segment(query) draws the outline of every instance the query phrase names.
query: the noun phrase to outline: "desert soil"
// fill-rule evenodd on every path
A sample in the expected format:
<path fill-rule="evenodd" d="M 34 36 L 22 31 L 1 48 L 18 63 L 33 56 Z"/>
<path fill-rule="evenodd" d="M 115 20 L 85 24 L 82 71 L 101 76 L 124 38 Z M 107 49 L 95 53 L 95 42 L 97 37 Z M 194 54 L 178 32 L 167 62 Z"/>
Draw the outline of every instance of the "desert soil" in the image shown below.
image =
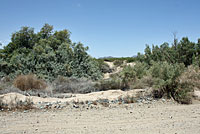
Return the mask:
<path fill-rule="evenodd" d="M 22 112 L 0 112 L 0 134 L 54 134 L 118 134 L 116 133 L 125 134 L 187 134 L 200 134 L 200 104 L 185 105 L 181 105 L 173 102 L 166 102 L 159 101 L 149 104 L 142 104 L 138 103 L 123 105 L 118 105 L 115 107 L 102 107 L 89 109 L 75 108 L 67 108 L 60 110 L 48 110 L 30 111 L 26 113 Z"/>

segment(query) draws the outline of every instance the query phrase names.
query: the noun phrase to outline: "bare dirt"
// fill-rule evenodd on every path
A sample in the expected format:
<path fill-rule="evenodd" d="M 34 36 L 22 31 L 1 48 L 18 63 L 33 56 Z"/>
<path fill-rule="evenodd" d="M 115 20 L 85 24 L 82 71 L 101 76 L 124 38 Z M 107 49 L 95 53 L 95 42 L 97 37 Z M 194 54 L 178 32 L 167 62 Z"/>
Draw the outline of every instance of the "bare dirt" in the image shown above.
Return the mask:
<path fill-rule="evenodd" d="M 0 112 L 0 134 L 80 134 L 110 134 L 114 133 L 127 134 L 188 134 L 200 134 L 200 104 L 185 105 L 181 105 L 176 103 L 172 101 L 164 101 L 160 100 L 150 104 L 137 103 L 131 104 L 118 105 L 110 107 L 99 107 L 87 109 L 85 108 L 70 108 L 70 107 L 60 110 L 48 110 L 30 111 L 26 113 L 22 112 Z"/>

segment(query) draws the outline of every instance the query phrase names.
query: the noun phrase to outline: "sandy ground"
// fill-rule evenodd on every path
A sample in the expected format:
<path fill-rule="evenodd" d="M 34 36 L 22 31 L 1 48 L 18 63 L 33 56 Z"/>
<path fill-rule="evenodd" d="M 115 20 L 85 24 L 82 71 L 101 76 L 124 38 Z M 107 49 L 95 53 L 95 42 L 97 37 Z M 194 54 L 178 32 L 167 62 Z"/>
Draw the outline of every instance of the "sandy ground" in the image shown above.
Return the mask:
<path fill-rule="evenodd" d="M 123 69 L 123 67 L 119 67 L 121 66 L 117 67 L 115 66 L 113 62 L 104 62 L 108 64 L 110 68 L 114 69 L 115 70 L 111 73 L 105 73 L 104 75 L 104 79 L 106 79 L 110 78 L 111 75 L 114 74 L 121 72 Z M 135 66 L 135 62 L 131 62 L 133 63 L 125 63 L 123 64 L 129 66 L 134 67 Z"/>
<path fill-rule="evenodd" d="M 149 94 L 147 89 L 135 89 L 133 90 L 126 91 L 118 90 L 112 90 L 106 91 L 94 92 L 86 94 L 71 94 L 72 97 L 63 99 L 55 98 L 50 98 L 52 97 L 47 98 L 43 98 L 34 96 L 27 96 L 17 93 L 11 93 L 0 95 L 0 102 L 9 106 L 10 107 L 14 106 L 19 102 L 25 102 L 27 99 L 31 101 L 35 105 L 37 106 L 38 103 L 45 103 L 62 102 L 78 102 L 95 101 L 101 99 L 115 100 L 119 98 L 119 97 L 123 97 L 130 96 L 135 97 L 139 95 L 142 97 L 143 96 L 145 96 L 145 94 Z"/>
<path fill-rule="evenodd" d="M 31 111 L 26 113 L 20 112 L 0 112 L 0 134 L 66 134 L 109 134 L 113 133 L 128 134 L 169 134 L 200 134 L 200 104 L 184 105 L 180 105 L 173 102 L 166 102 L 158 101 L 151 104 L 142 104 L 138 103 L 123 105 L 118 105 L 115 107 L 104 107 L 89 109 L 90 110 L 80 108 L 76 109 L 70 108 L 66 108 L 61 110 L 51 111 Z"/>

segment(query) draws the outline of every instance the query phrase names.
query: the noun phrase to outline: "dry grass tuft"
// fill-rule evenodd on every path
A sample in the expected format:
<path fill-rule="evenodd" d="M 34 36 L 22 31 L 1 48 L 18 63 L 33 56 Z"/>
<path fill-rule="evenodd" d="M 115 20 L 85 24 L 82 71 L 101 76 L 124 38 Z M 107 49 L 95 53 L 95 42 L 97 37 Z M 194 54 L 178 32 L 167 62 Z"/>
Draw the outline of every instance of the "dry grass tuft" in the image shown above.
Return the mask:
<path fill-rule="evenodd" d="M 47 84 L 42 80 L 35 78 L 37 77 L 32 74 L 27 74 L 29 75 L 20 75 L 16 77 L 13 84 L 15 84 L 13 85 L 23 91 L 34 89 L 45 89 L 47 86 Z"/>

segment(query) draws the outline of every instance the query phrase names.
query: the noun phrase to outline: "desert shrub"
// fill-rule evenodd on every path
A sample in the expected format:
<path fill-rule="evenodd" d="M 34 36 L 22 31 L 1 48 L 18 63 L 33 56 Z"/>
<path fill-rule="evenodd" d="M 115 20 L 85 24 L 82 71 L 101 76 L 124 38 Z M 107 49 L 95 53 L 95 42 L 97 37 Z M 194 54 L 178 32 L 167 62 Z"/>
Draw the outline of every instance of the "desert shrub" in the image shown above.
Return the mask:
<path fill-rule="evenodd" d="M 149 72 L 152 77 L 154 81 L 154 87 L 155 89 L 159 89 L 161 94 L 167 93 L 169 97 L 169 95 L 174 92 L 173 91 L 176 86 L 176 80 L 181 74 L 184 70 L 185 68 L 183 64 L 170 64 L 166 62 L 153 62 L 153 63 L 150 69 L 149 68 Z"/>
<path fill-rule="evenodd" d="M 197 90 L 199 90 L 200 88 L 200 68 L 198 66 L 194 66 L 192 65 L 188 67 L 186 71 L 184 71 L 178 79 L 178 82 L 181 83 L 188 83 L 192 84 L 192 87 Z"/>
<path fill-rule="evenodd" d="M 141 82 L 140 79 L 141 78 L 145 75 L 146 75 L 147 69 L 148 69 L 148 65 L 145 63 L 141 63 L 139 62 L 133 67 L 129 65 L 124 67 L 122 71 L 111 75 L 111 78 L 107 80 L 101 80 L 99 86 L 100 90 L 118 89 L 122 89 L 124 90 L 132 88 L 141 87 L 141 86 L 143 87 Z M 139 85 L 140 83 L 140 86 Z"/>
<path fill-rule="evenodd" d="M 178 81 L 181 83 L 177 83 L 177 86 L 178 87 L 174 88 L 173 94 L 172 94 L 174 99 L 178 102 L 184 104 L 191 104 L 192 102 L 192 98 L 193 88 L 192 83 L 186 82 L 182 82 Z"/>
<path fill-rule="evenodd" d="M 132 67 L 134 72 L 135 72 L 137 78 L 140 79 L 144 76 L 146 75 L 147 71 L 149 68 L 148 64 L 147 64 L 144 62 L 135 62 L 137 63 L 133 66 L 135 67 Z"/>
<path fill-rule="evenodd" d="M 181 103 L 187 104 L 192 102 L 192 95 L 194 91 L 195 90 L 199 90 L 200 88 L 200 71 L 199 67 L 195 66 L 192 66 L 192 65 L 188 67 L 186 71 L 185 71 L 178 77 L 176 81 L 177 83 L 177 87 L 174 92 L 174 96 L 175 100 L 176 100 Z"/>
<path fill-rule="evenodd" d="M 136 79 L 136 81 L 132 83 L 131 82 L 130 89 L 143 89 L 153 87 L 154 83 L 153 79 L 151 75 L 146 75 L 148 76 L 145 76 L 140 79 Z"/>
<path fill-rule="evenodd" d="M 112 78 L 108 79 L 99 81 L 100 82 L 96 84 L 96 89 L 99 91 L 104 91 L 114 89 L 124 89 L 124 86 L 122 80 L 118 78 Z"/>
<path fill-rule="evenodd" d="M 54 86 L 53 93 L 87 93 L 94 92 L 96 90 L 95 86 L 95 82 L 92 82 L 91 80 L 84 78 L 71 78 L 73 77 L 69 78 L 60 76 L 53 82 Z"/>
<path fill-rule="evenodd" d="M 125 78 L 123 79 L 136 79 L 136 78 L 140 79 L 144 76 L 146 75 L 148 69 L 148 65 L 145 63 L 137 62 L 134 67 L 132 67 L 129 65 L 124 67 L 121 73 L 121 76 Z"/>
<path fill-rule="evenodd" d="M 122 80 L 122 82 L 124 86 L 124 88 L 131 88 L 131 85 L 134 85 L 138 84 L 139 81 L 137 80 L 140 79 L 145 75 L 146 75 L 147 69 L 148 69 L 148 65 L 145 63 L 137 62 L 135 66 L 133 67 L 129 65 L 124 67 L 122 71 L 119 74 L 119 76 Z"/>
<path fill-rule="evenodd" d="M 32 75 L 34 74 L 31 74 L 27 75 L 20 75 L 16 77 L 13 84 L 15 84 L 13 85 L 23 91 L 27 90 L 36 89 L 45 89 L 47 87 L 46 83 L 42 80 L 41 79 L 37 79 L 36 76 Z"/>
<path fill-rule="evenodd" d="M 118 67 L 119 66 L 123 65 L 124 61 L 122 60 L 115 60 L 113 64 Z"/>
<path fill-rule="evenodd" d="M 159 98 L 163 97 L 165 94 L 167 97 L 171 97 L 173 98 L 177 101 L 181 103 L 186 103 L 186 102 L 190 103 L 186 94 L 189 90 L 185 87 L 189 86 L 185 83 L 182 83 L 181 85 L 180 81 L 177 81 L 177 80 L 185 70 L 185 68 L 184 64 L 177 64 L 179 63 L 174 64 L 170 64 L 166 62 L 153 62 L 151 67 L 149 70 L 149 72 L 153 79 L 153 86 L 154 90 L 153 91 L 154 97 Z"/>
<path fill-rule="evenodd" d="M 184 64 L 177 64 L 179 63 L 174 64 L 170 64 L 166 62 L 151 62 L 151 64 L 150 68 L 145 71 L 143 75 L 140 75 L 142 73 L 143 73 L 143 69 L 139 69 L 143 67 L 142 66 L 135 68 L 137 71 L 133 71 L 135 72 L 134 74 L 135 80 L 131 82 L 130 87 L 131 88 L 133 89 L 138 88 L 148 88 L 152 87 L 153 89 L 152 93 L 155 98 L 161 98 L 164 96 L 171 97 L 173 98 L 180 103 L 188 104 L 191 103 L 191 95 L 195 87 L 199 89 L 200 85 L 199 84 L 200 72 L 198 68 L 190 67 L 186 70 Z M 136 74 L 136 73 L 138 70 L 139 74 L 139 78 Z M 130 75 L 131 71 L 127 71 Z M 127 78 L 129 77 L 124 77 Z"/>
<path fill-rule="evenodd" d="M 129 88 L 130 84 L 136 80 L 136 72 L 132 69 L 134 68 L 130 66 L 126 66 L 122 71 L 122 73 L 121 71 L 119 76 L 122 80 L 122 84 L 124 88 Z"/>

